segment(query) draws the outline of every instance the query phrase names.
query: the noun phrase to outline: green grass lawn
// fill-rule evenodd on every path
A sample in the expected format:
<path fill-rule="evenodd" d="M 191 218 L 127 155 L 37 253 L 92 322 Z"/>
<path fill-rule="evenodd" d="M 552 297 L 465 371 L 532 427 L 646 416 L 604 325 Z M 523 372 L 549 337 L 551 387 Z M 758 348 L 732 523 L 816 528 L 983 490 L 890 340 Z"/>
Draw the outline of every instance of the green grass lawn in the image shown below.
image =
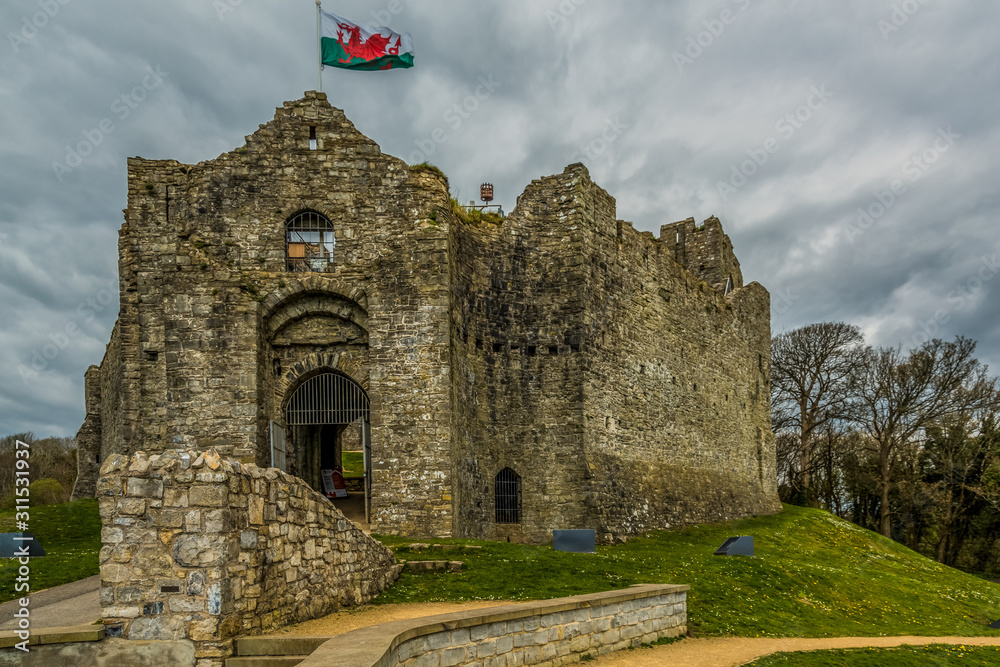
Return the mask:
<path fill-rule="evenodd" d="M 650 533 L 619 546 L 599 547 L 597 554 L 571 554 L 552 551 L 551 547 L 465 540 L 437 540 L 433 543 L 477 545 L 482 549 L 411 550 L 412 538 L 380 537 L 401 559 L 463 560 L 464 572 L 404 573 L 396 584 L 377 599 L 378 603 L 478 599 L 541 599 L 623 588 L 635 583 L 678 583 L 691 585 L 688 608 L 690 629 L 697 635 L 778 636 L 808 637 L 893 635 L 944 636 L 1000 636 L 986 626 L 1000 617 L 1000 585 L 937 564 L 898 544 L 818 510 L 787 506 L 781 515 L 749 519 L 726 525 L 693 527 L 675 531 Z M 31 562 L 33 591 L 98 574 L 100 523 L 96 500 L 84 500 L 73 503 L 31 508 L 31 528 L 49 555 Z M 715 557 L 712 552 L 730 535 L 754 535 L 756 551 L 755 557 Z M 0 602 L 14 598 L 15 561 L 0 559 Z M 14 532 L 13 511 L 0 512 L 0 532 Z M 952 647 L 939 649 L 950 656 Z"/>
<path fill-rule="evenodd" d="M 343 474 L 345 478 L 359 478 L 364 476 L 364 469 L 363 452 L 356 452 L 344 451 L 342 454 L 342 460 Z"/>
<path fill-rule="evenodd" d="M 906 646 L 894 649 L 860 649 L 817 651 L 775 654 L 750 663 L 748 667 L 967 667 L 1000 667 L 1000 648 L 941 645 L 933 645 L 922 647 Z"/>
<path fill-rule="evenodd" d="M 1000 586 L 940 565 L 892 541 L 819 510 L 786 506 L 784 513 L 716 526 L 698 526 L 675 531 L 651 533 L 618 546 L 599 547 L 596 554 L 565 554 L 543 547 L 464 540 L 433 540 L 437 543 L 481 544 L 482 551 L 413 551 L 406 547 L 414 539 L 379 538 L 394 548 L 399 559 L 457 559 L 465 562 L 464 572 L 405 573 L 377 602 L 489 599 L 505 600 L 550 598 L 594 592 L 643 583 L 675 583 L 691 585 L 688 601 L 689 628 L 698 635 L 777 636 L 811 637 L 897 635 L 937 636 L 1000 636 L 987 625 L 1000 617 Z M 712 554 L 728 535 L 754 535 L 755 557 L 717 557 Z"/>
<path fill-rule="evenodd" d="M 85 578 L 99 573 L 99 553 L 102 546 L 100 539 L 101 524 L 97 500 L 86 499 L 70 503 L 31 507 L 29 525 L 31 531 L 47 554 L 43 557 L 30 559 L 30 585 L 33 592 Z M 0 603 L 25 595 L 14 590 L 19 563 L 13 559 L 0 559 Z M 16 532 L 15 510 L 1 510 L 0 515 L 0 532 Z"/>

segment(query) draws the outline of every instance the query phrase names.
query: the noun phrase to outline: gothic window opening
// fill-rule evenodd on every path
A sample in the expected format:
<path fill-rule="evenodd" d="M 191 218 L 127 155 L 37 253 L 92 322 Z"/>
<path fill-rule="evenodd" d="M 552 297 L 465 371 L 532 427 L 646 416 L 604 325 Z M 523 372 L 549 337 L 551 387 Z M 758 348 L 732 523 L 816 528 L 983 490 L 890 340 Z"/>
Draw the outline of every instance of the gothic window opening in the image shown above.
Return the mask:
<path fill-rule="evenodd" d="M 495 476 L 495 496 L 496 524 L 519 524 L 521 520 L 521 478 L 516 472 L 509 468 L 505 468 Z"/>
<path fill-rule="evenodd" d="M 331 272 L 334 268 L 334 256 L 335 242 L 333 225 L 324 215 L 311 211 L 304 211 L 291 218 L 286 225 L 286 252 L 287 270 L 291 272 Z"/>
<path fill-rule="evenodd" d="M 724 296 L 728 296 L 734 289 L 733 281 L 731 275 L 727 280 L 724 291 Z"/>

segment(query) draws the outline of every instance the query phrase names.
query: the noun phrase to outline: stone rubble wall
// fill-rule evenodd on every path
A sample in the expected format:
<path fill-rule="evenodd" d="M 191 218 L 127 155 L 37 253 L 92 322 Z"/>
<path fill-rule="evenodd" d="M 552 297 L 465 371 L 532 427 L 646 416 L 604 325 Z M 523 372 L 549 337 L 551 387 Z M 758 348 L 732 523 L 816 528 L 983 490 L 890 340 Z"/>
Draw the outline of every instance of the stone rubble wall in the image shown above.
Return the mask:
<path fill-rule="evenodd" d="M 628 589 L 402 621 L 364 628 L 336 637 L 319 647 L 300 667 L 315 667 L 336 664 L 342 667 L 459 667 L 466 665 L 485 667 L 557 666 L 578 662 L 587 654 L 592 657 L 653 642 L 661 638 L 686 634 L 688 585 L 638 585 Z"/>
<path fill-rule="evenodd" d="M 450 536 L 453 528 L 450 417 L 448 216 L 450 209 L 447 180 L 384 153 L 320 93 L 310 92 L 303 99 L 286 103 L 239 148 L 192 166 L 172 160 L 128 159 L 128 206 L 119 237 L 121 305 L 116 332 L 101 368 L 101 403 L 86 425 L 88 444 L 100 439 L 102 455 L 213 448 L 224 456 L 266 467 L 270 462 L 269 426 L 271 421 L 284 425 L 283 401 L 310 374 L 327 370 L 346 374 L 368 391 L 372 410 L 373 526 L 380 533 Z M 289 272 L 286 260 L 286 222 L 303 210 L 322 214 L 333 223 L 336 245 L 333 264 L 320 272 Z M 319 474 L 314 443 L 289 428 L 289 472 L 316 484 Z M 85 457 L 80 468 L 81 492 L 97 480 Z M 318 140 L 314 151 L 309 143 L 312 132 Z"/>
<path fill-rule="evenodd" d="M 756 282 L 746 286 L 728 236 L 714 217 L 699 228 L 692 220 L 665 226 L 660 240 L 617 219 L 616 200 L 592 181 L 584 166 L 576 163 L 560 174 L 533 181 L 519 198 L 515 210 L 499 225 L 473 221 L 453 223 L 453 296 L 452 333 L 454 476 L 457 481 L 457 526 L 460 537 L 541 543 L 550 542 L 553 528 L 594 528 L 601 543 L 616 542 L 642 532 L 693 523 L 722 521 L 779 511 L 769 404 L 770 316 L 768 292 Z M 495 475 L 506 467 L 521 475 L 521 523 L 504 525 L 495 522 Z M 730 276 L 735 290 L 722 293 Z"/>
<path fill-rule="evenodd" d="M 582 396 L 585 362 L 583 353 L 586 301 L 580 242 L 583 234 L 575 212 L 578 204 L 563 179 L 549 178 L 532 182 L 518 199 L 517 206 L 501 225 L 471 221 L 452 224 L 453 294 L 452 333 L 454 474 L 458 495 L 456 506 L 458 534 L 468 538 L 535 543 L 551 542 L 553 528 L 591 528 L 593 512 L 584 499 L 586 469 L 581 455 L 584 436 Z M 507 467 L 521 476 L 521 522 L 509 524 L 495 522 L 495 476 Z"/>
<path fill-rule="evenodd" d="M 696 223 L 694 218 L 661 226 L 659 240 L 672 255 L 675 261 L 685 267 L 699 278 L 719 291 L 724 291 L 728 279 L 732 281 L 732 288 L 743 288 L 743 278 L 741 268 L 734 252 L 731 240 L 724 231 L 718 218 L 712 216 L 700 225 Z"/>
<path fill-rule="evenodd" d="M 130 458 L 115 454 L 104 463 L 97 489 L 102 520 L 101 602 L 108 635 L 135 640 L 193 640 L 200 665 L 217 665 L 231 653 L 234 636 L 262 634 L 288 624 L 322 616 L 342 607 L 368 602 L 397 578 L 400 568 L 390 550 L 365 534 L 320 495 L 298 479 L 274 469 L 265 469 L 221 457 L 213 449 L 203 452 L 172 450 L 149 457 L 139 451 Z"/>
<path fill-rule="evenodd" d="M 706 220 L 703 229 L 688 221 L 676 224 L 688 230 L 679 234 L 675 225 L 666 225 L 660 239 L 615 220 L 615 199 L 581 175 L 578 196 L 603 224 L 593 225 L 584 240 L 591 325 L 585 352 L 589 355 L 583 393 L 586 440 L 584 458 L 589 469 L 589 493 L 598 515 L 594 524 L 601 542 L 616 541 L 645 531 L 699 523 L 720 522 L 781 511 L 776 482 L 774 438 L 770 419 L 770 296 L 759 283 L 744 284 L 729 241 L 717 219 Z M 687 267 L 674 259 L 678 235 L 684 243 Z M 732 277 L 735 290 L 724 294 L 727 277 Z"/>

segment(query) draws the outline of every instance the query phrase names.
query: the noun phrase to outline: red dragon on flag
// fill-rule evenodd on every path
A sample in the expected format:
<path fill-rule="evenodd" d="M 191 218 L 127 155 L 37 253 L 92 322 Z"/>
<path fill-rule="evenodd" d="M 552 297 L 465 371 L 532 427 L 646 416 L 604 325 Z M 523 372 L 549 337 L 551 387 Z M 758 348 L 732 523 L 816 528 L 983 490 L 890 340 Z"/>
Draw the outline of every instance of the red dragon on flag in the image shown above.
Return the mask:
<path fill-rule="evenodd" d="M 397 34 L 384 27 L 367 29 L 353 22 L 322 10 L 322 31 L 321 50 L 322 64 L 345 69 L 368 70 L 383 70 L 412 67 L 413 63 L 412 45 L 408 34 Z"/>

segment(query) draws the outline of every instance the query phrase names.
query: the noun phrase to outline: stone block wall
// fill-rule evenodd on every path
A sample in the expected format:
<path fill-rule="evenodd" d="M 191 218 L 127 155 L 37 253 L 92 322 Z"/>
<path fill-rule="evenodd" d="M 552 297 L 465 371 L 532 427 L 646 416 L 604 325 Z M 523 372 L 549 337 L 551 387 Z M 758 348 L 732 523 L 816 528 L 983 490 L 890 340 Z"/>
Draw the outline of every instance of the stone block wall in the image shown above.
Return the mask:
<path fill-rule="evenodd" d="M 777 510 L 773 440 L 769 420 L 769 295 L 758 283 L 745 286 L 730 240 L 716 219 L 665 224 L 659 240 L 617 219 L 615 199 L 594 183 L 582 163 L 528 185 L 509 217 L 495 224 L 460 213 L 449 200 L 448 181 L 437 170 L 387 156 L 320 93 L 309 92 L 300 100 L 287 102 L 239 148 L 199 164 L 132 158 L 128 164 L 128 207 L 119 239 L 121 298 L 120 316 L 100 370 L 88 372 L 88 412 L 81 434 L 78 498 L 93 488 L 97 461 L 113 454 L 209 448 L 241 462 L 269 466 L 272 422 L 287 435 L 288 471 L 318 488 L 323 451 L 336 457 L 336 434 L 327 423 L 288 427 L 283 406 L 302 383 L 319 374 L 346 374 L 370 399 L 371 522 L 376 533 L 547 542 L 554 528 L 595 528 L 603 542 L 679 523 L 722 520 Z M 306 210 L 328 219 L 336 239 L 333 263 L 290 272 L 286 259 L 287 223 Z M 497 523 L 494 479 L 507 467 L 521 477 L 518 522 Z"/>
<path fill-rule="evenodd" d="M 101 462 L 102 415 L 100 393 L 101 369 L 97 366 L 90 366 L 85 374 L 85 419 L 76 435 L 78 472 L 71 499 L 91 498 L 95 495 L 97 478 Z"/>
<path fill-rule="evenodd" d="M 389 550 L 359 530 L 325 499 L 298 479 L 274 469 L 264 469 L 221 457 L 218 453 L 171 450 L 148 457 L 140 451 L 130 457 L 114 455 L 103 464 L 97 490 L 102 518 L 101 599 L 107 634 L 134 640 L 192 640 L 201 665 L 217 665 L 232 652 L 232 639 L 237 635 L 259 634 L 296 622 L 321 616 L 344 606 L 367 602 L 393 582 L 400 569 Z"/>
<path fill-rule="evenodd" d="M 699 226 L 693 218 L 661 226 L 660 240 L 676 261 L 717 290 L 724 291 L 727 281 L 732 279 L 732 287 L 738 288 L 743 286 L 743 276 L 730 239 L 724 231 L 718 218 L 712 217 Z"/>
<path fill-rule="evenodd" d="M 448 189 L 446 179 L 432 172 L 411 169 L 402 161 L 384 153 L 320 93 L 310 92 L 301 100 L 286 103 L 238 149 L 192 166 L 172 160 L 128 159 L 128 206 L 119 239 L 121 294 L 119 321 L 100 374 L 108 380 L 99 416 L 86 428 L 100 431 L 103 457 L 124 450 L 154 452 L 175 448 L 212 449 L 241 461 L 269 465 L 269 426 L 272 421 L 284 426 L 283 402 L 309 369 L 347 373 L 369 393 L 372 411 L 373 477 L 379 492 L 372 498 L 372 522 L 382 532 L 447 535 L 452 531 L 449 334 Z M 322 214 L 333 224 L 336 243 L 333 264 L 318 272 L 290 272 L 286 263 L 286 223 L 303 210 Z M 320 471 L 298 469 L 298 475 L 315 483 Z M 92 484 L 95 472 L 84 466 L 79 473 Z"/>
<path fill-rule="evenodd" d="M 781 511 L 775 481 L 774 444 L 769 415 L 769 294 L 757 282 L 746 287 L 728 237 L 714 218 L 698 228 L 692 220 L 665 226 L 661 240 L 617 219 L 615 199 L 593 182 L 584 166 L 577 163 L 558 175 L 534 181 L 520 197 L 514 211 L 499 225 L 470 221 L 452 222 L 453 301 L 452 330 L 454 476 L 458 482 L 457 523 L 460 536 L 541 543 L 550 540 L 552 529 L 593 528 L 605 544 L 653 529 Z M 514 526 L 495 522 L 494 475 L 509 467 L 521 476 L 522 522 Z M 722 293 L 730 276 L 735 290 Z"/>
<path fill-rule="evenodd" d="M 458 493 L 456 511 L 460 536 L 539 543 L 551 540 L 551 529 L 586 527 L 590 510 L 585 503 L 582 406 L 585 291 L 581 251 L 582 230 L 573 212 L 578 203 L 571 198 L 572 185 L 557 177 L 534 181 L 519 198 L 517 208 L 499 225 L 471 220 L 452 223 L 453 265 L 452 359 L 455 409 L 452 425 Z M 494 505 L 495 476 L 508 467 L 521 477 L 522 514 L 520 524 L 497 524 Z"/>
<path fill-rule="evenodd" d="M 614 200 L 588 179 L 581 179 L 580 199 L 590 198 L 598 223 L 590 226 L 584 240 L 589 310 L 588 361 L 584 392 L 586 435 L 585 458 L 590 471 L 589 491 L 597 514 L 593 525 L 602 541 L 614 541 L 649 529 L 664 529 L 684 524 L 727 521 L 755 514 L 780 512 L 776 483 L 774 443 L 770 422 L 770 305 L 768 292 L 756 282 L 745 287 L 728 238 L 715 218 L 697 229 L 692 221 L 678 223 L 687 266 L 675 259 L 674 226 L 667 225 L 660 240 L 615 218 Z M 727 295 L 723 290 L 730 275 L 736 288 Z"/>
<path fill-rule="evenodd" d="M 580 661 L 586 655 L 593 657 L 686 633 L 688 585 L 638 585 L 628 589 L 395 622 L 364 628 L 336 637 L 322 645 L 300 665 L 306 667 L 338 664 L 353 667 L 504 667 L 540 666 L 555 667 Z"/>

